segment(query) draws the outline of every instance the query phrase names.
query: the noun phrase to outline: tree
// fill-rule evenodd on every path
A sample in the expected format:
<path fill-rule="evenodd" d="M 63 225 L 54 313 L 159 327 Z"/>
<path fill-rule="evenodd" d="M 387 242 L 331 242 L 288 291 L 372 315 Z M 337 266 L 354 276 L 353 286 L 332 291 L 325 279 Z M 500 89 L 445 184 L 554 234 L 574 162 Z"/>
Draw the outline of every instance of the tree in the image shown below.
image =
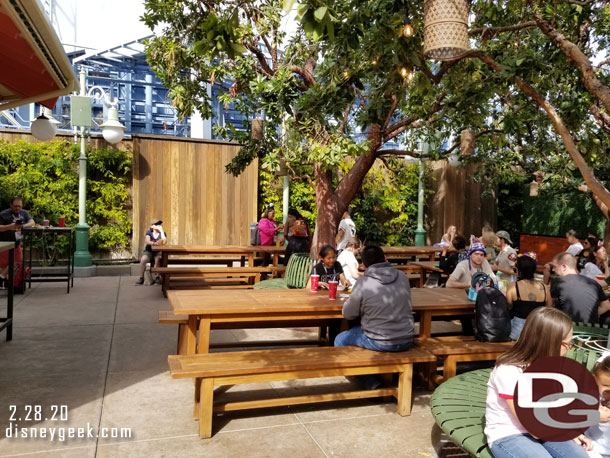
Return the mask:
<path fill-rule="evenodd" d="M 205 83 L 224 87 L 223 102 L 232 104 L 246 115 L 265 112 L 265 135 L 260 142 L 232 126 L 217 131 L 243 144 L 240 154 L 226 169 L 236 175 L 256 157 L 261 158 L 264 168 L 277 168 L 280 160 L 309 167 L 311 174 L 292 174 L 293 179 L 307 179 L 317 191 L 317 244 L 331 242 L 339 219 L 374 162 L 390 155 L 414 154 L 416 140 L 458 138 L 462 129 L 474 129 L 477 140 L 476 153 L 462 161 L 482 164 L 474 179 L 482 180 L 492 189 L 496 183 L 526 178 L 536 171 L 545 171 L 545 180 L 561 187 L 584 179 L 600 203 L 610 208 L 610 194 L 593 171 L 610 167 L 608 156 L 610 125 L 608 79 L 605 64 L 595 69 L 590 60 L 607 49 L 610 15 L 605 0 L 565 0 L 534 3 L 528 0 L 474 1 L 470 3 L 472 50 L 453 62 L 439 63 L 426 61 L 422 54 L 423 2 L 374 0 L 368 2 L 307 0 L 297 6 L 299 26 L 290 38 L 279 28 L 283 15 L 278 1 L 234 3 L 147 0 L 144 21 L 151 26 L 166 23 L 161 35 L 148 43 L 149 62 L 167 86 L 177 107 L 185 114 L 196 108 L 208 116 L 210 102 Z M 460 149 L 458 144 L 435 149 L 432 157 L 443 157 Z M 409 38 L 398 34 L 407 18 L 417 33 Z M 337 166 L 347 157 L 353 157 L 353 167 L 345 174 Z M 407 146 L 406 151 L 383 147 L 396 140 Z"/>
<path fill-rule="evenodd" d="M 218 2 L 214 1 L 173 1 L 147 0 L 143 20 L 152 27 L 165 23 L 162 33 L 148 42 L 147 51 L 150 64 L 168 88 L 174 104 L 185 114 L 197 109 L 205 116 L 210 116 L 210 99 L 206 85 L 217 85 L 224 90 L 219 100 L 227 105 L 231 104 L 250 118 L 256 113 L 265 113 L 265 130 L 262 140 L 252 140 L 249 125 L 244 131 L 230 125 L 216 131 L 243 144 L 240 153 L 226 168 L 230 172 L 237 175 L 256 157 L 262 158 L 262 166 L 274 170 L 282 159 L 286 161 L 293 179 L 307 180 L 316 191 L 317 221 L 312 252 L 322 244 L 333 242 L 339 220 L 375 161 L 397 154 L 415 154 L 409 151 L 381 150 L 384 146 L 405 132 L 429 122 L 443 110 L 444 93 L 435 91 L 423 91 L 407 97 L 412 69 L 420 63 L 421 40 L 398 36 L 404 24 L 404 6 L 388 0 L 376 0 L 354 9 L 354 2 L 345 1 L 313 10 L 305 5 L 299 5 L 299 17 L 303 20 L 294 35 L 287 37 L 280 26 L 284 14 L 279 1 Z M 352 167 L 344 174 L 338 166 L 348 157 L 353 158 Z M 413 83 L 425 89 L 431 84 L 424 74 Z M 307 166 L 310 173 L 298 174 L 294 172 L 296 164 Z M 353 140 L 354 133 L 365 141 Z"/>

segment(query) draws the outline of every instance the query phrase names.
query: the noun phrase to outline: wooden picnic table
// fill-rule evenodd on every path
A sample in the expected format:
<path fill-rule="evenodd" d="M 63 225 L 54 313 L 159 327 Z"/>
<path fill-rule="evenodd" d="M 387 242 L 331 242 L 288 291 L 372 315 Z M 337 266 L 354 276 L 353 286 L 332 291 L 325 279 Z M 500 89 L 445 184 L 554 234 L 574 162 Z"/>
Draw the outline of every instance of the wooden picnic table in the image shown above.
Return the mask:
<path fill-rule="evenodd" d="M 339 291 L 337 300 L 329 300 L 327 291 L 313 293 L 308 290 L 177 290 L 168 292 L 168 298 L 175 315 L 188 315 L 187 354 L 209 353 L 211 323 L 223 323 L 273 321 L 307 321 L 325 319 L 343 319 L 342 312 L 343 300 Z M 449 316 L 472 313 L 475 304 L 468 300 L 465 291 L 461 289 L 434 288 L 434 289 L 411 289 L 413 311 L 419 314 L 419 338 L 431 337 L 431 324 L 433 316 Z M 199 332 L 199 346 L 196 345 L 197 332 Z"/>
<path fill-rule="evenodd" d="M 15 242 L 0 242 L 0 252 L 9 252 L 8 267 L 8 279 L 7 302 L 6 316 L 0 316 L 0 331 L 6 328 L 6 341 L 12 341 L 13 315 L 14 285 L 14 277 L 15 273 L 14 269 L 15 249 Z"/>
<path fill-rule="evenodd" d="M 253 268 L 255 253 L 268 253 L 272 255 L 273 259 L 273 266 L 278 266 L 280 254 L 284 254 L 285 250 L 285 246 L 254 246 L 250 245 L 242 246 L 235 245 L 217 246 L 195 245 L 163 245 L 154 248 L 162 253 L 161 267 L 167 267 L 168 263 L 169 255 L 185 255 L 190 256 L 195 255 L 199 256 L 218 255 L 232 255 L 248 258 L 248 266 Z M 206 261 L 202 259 L 202 264 Z"/>
<path fill-rule="evenodd" d="M 420 269 L 420 287 L 423 287 L 430 272 L 437 272 L 444 276 L 444 271 L 439 267 L 437 261 L 413 261 L 408 263 L 408 265 L 416 267 Z"/>
<path fill-rule="evenodd" d="M 388 259 L 400 259 L 416 257 L 421 258 L 427 257 L 429 261 L 434 261 L 439 253 L 443 251 L 444 247 L 430 246 L 385 246 L 381 247 Z"/>

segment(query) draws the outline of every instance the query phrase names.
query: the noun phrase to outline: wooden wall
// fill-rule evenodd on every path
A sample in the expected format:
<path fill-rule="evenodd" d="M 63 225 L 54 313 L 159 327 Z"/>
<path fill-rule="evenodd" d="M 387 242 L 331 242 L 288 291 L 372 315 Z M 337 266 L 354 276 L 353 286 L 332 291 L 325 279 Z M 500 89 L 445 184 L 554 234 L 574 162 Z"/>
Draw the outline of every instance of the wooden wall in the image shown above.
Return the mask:
<path fill-rule="evenodd" d="M 153 217 L 162 219 L 171 244 L 248 245 L 250 238 L 249 225 L 257 220 L 258 160 L 254 161 L 237 179 L 225 172 L 225 165 L 238 153 L 239 145 L 230 142 L 135 134 L 117 146 L 131 152 L 133 157 L 132 180 L 132 208 L 133 230 L 131 251 L 134 258 L 139 256 L 144 246 L 144 235 Z M 0 130 L 0 139 L 15 142 L 20 139 L 37 142 L 28 131 L 7 130 Z M 100 136 L 93 136 L 87 148 L 110 147 Z M 75 137 L 69 135 L 60 135 L 70 141 Z"/>
<path fill-rule="evenodd" d="M 152 218 L 161 218 L 171 244 L 238 245 L 248 245 L 250 240 L 249 225 L 257 220 L 257 212 L 258 161 L 254 162 L 237 178 L 225 173 L 225 166 L 238 152 L 239 146 L 233 143 L 174 138 L 170 141 L 163 137 L 133 135 L 134 148 L 133 208 L 134 220 L 133 246 L 143 248 L 144 236 Z"/>
<path fill-rule="evenodd" d="M 427 184 L 433 191 L 426 203 L 426 225 L 428 244 L 438 243 L 446 230 L 451 225 L 455 225 L 459 233 L 465 236 L 468 242 L 470 234 L 481 235 L 483 225 L 488 224 L 496 231 L 496 197 L 481 198 L 482 188 L 480 183 L 473 182 L 472 177 L 476 169 L 476 165 L 471 165 L 461 168 L 451 166 L 445 161 L 436 161 L 429 164 L 432 169 L 433 179 Z"/>

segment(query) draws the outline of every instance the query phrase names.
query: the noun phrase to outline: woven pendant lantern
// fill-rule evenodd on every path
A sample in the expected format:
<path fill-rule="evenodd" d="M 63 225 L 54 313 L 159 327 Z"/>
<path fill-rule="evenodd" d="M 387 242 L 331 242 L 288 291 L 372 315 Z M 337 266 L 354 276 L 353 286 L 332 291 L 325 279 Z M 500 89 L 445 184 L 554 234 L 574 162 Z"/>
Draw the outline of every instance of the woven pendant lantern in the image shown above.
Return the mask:
<path fill-rule="evenodd" d="M 443 61 L 453 60 L 460 57 L 468 51 L 468 0 L 425 0 L 424 5 L 425 24 L 424 29 L 424 55 L 428 58 Z"/>

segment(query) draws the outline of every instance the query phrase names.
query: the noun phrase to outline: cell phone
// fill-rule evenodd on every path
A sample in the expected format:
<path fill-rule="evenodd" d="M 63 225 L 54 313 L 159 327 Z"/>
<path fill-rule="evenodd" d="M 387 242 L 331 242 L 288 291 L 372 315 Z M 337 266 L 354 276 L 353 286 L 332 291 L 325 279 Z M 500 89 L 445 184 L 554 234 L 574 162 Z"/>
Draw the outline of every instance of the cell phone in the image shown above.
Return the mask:
<path fill-rule="evenodd" d="M 13 222 L 18 225 L 23 225 L 24 223 L 23 219 L 24 218 L 20 217 L 18 218 Z"/>

